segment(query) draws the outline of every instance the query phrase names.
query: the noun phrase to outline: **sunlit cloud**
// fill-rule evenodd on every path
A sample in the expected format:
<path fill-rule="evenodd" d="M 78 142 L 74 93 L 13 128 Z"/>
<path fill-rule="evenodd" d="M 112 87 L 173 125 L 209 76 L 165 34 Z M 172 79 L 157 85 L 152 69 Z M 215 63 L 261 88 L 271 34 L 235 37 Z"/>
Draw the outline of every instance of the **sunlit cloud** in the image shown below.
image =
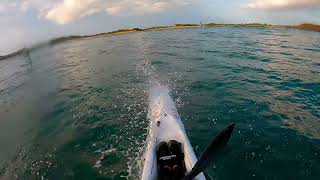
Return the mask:
<path fill-rule="evenodd" d="M 319 9 L 320 5 L 320 0 L 254 0 L 247 4 L 247 7 L 253 9 L 272 10 L 295 9 L 305 9 L 318 7 Z"/>
<path fill-rule="evenodd" d="M 57 23 L 61 25 L 66 24 L 84 17 L 99 13 L 106 13 L 110 15 L 116 16 L 131 15 L 141 15 L 145 14 L 162 12 L 162 11 L 174 8 L 183 6 L 189 4 L 190 0 L 134 0 L 111 0 L 107 1 L 103 0 L 64 0 L 48 11 L 44 18 L 46 18 Z"/>
<path fill-rule="evenodd" d="M 112 16 L 117 16 L 140 15 L 149 14 L 163 12 L 163 11 L 187 5 L 194 0 L 23 0 L 25 1 L 17 0 L 5 0 L 0 3 L 0 14 L 9 13 L 24 13 L 30 10 L 34 10 L 38 13 L 38 17 L 46 19 L 54 22 L 60 25 L 62 25 L 70 23 L 81 18 L 99 13 L 105 13 Z"/>

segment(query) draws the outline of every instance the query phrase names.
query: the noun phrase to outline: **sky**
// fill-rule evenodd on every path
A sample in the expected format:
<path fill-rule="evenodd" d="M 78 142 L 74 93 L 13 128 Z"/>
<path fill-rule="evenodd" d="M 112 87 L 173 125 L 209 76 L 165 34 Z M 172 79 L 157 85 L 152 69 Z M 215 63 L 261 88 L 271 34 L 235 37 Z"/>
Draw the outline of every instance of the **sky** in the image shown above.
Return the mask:
<path fill-rule="evenodd" d="M 306 22 L 320 24 L 320 0 L 0 0 L 0 55 L 4 55 L 12 52 L 24 47 L 29 47 L 40 42 L 44 42 L 53 38 L 70 35 L 78 35 L 93 34 L 101 32 L 106 32 L 122 28 L 145 27 L 183 23 L 251 23 L 256 22 L 289 25 L 293 25 Z"/>

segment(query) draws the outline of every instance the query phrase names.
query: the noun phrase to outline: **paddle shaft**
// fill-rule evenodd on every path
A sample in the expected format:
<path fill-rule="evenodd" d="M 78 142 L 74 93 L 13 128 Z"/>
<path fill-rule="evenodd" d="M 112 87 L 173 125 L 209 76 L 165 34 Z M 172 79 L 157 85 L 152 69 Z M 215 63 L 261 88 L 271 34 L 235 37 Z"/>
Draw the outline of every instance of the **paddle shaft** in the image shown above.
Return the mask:
<path fill-rule="evenodd" d="M 232 134 L 235 124 L 236 123 L 231 123 L 231 124 L 224 128 L 213 140 L 201 155 L 195 165 L 189 173 L 185 176 L 184 180 L 191 180 L 203 171 L 207 166 L 214 158 L 215 156 L 219 154 L 226 145 L 230 138 Z"/>

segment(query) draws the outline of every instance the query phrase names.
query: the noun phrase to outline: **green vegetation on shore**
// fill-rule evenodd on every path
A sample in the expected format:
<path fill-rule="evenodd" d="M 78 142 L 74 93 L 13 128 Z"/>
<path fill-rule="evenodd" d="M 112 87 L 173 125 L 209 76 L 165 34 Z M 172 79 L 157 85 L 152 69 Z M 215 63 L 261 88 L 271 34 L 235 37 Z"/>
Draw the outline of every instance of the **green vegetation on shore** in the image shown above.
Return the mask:
<path fill-rule="evenodd" d="M 77 39 L 85 37 L 86 36 L 68 36 L 66 37 L 62 37 L 50 40 L 49 43 L 50 44 L 54 44 L 66 41 L 68 40 Z"/>
<path fill-rule="evenodd" d="M 275 26 L 270 24 L 253 23 L 237 24 L 224 24 L 208 23 L 210 24 L 206 24 L 202 26 L 211 27 L 222 27 L 226 26 L 239 27 L 266 27 Z"/>
<path fill-rule="evenodd" d="M 78 35 L 62 37 L 53 39 L 48 42 L 48 44 L 52 45 L 70 40 L 80 39 L 85 38 L 90 38 L 102 36 L 115 35 L 125 34 L 130 33 L 142 31 L 164 30 L 177 29 L 191 28 L 206 27 L 279 27 L 294 28 L 304 30 L 320 31 L 320 25 L 306 23 L 295 26 L 285 26 L 268 24 L 256 23 L 252 23 L 232 24 L 207 23 L 209 24 L 177 24 L 169 26 L 159 26 L 144 28 L 121 29 L 109 32 L 105 32 L 92 35 L 84 35 L 82 36 Z M 0 60 L 4 59 L 24 53 L 29 51 L 28 49 L 24 48 L 20 50 L 10 54 L 4 56 L 0 56 Z M 36 47 L 43 45 L 42 44 L 39 45 L 34 47 Z"/>
<path fill-rule="evenodd" d="M 295 26 L 296 28 L 306 30 L 320 31 L 320 25 L 313 24 L 309 23 L 305 23 L 303 24 L 302 24 Z"/>
<path fill-rule="evenodd" d="M 175 24 L 176 27 L 197 27 L 201 25 L 198 24 Z"/>
<path fill-rule="evenodd" d="M 144 29 L 137 28 L 134 28 L 130 29 L 121 29 L 109 32 L 105 32 L 92 35 L 75 36 L 72 36 L 62 37 L 50 40 L 49 43 L 51 45 L 62 42 L 69 40 L 79 39 L 83 38 L 87 38 L 101 36 L 112 35 L 123 34 L 135 32 L 140 31 L 144 31 Z"/>

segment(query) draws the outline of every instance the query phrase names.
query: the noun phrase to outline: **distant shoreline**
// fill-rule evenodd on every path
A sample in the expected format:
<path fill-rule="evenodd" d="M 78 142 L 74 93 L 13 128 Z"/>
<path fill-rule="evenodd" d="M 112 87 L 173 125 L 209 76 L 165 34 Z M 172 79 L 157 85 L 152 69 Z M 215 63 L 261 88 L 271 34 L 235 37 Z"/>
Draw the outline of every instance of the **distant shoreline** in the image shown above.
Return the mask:
<path fill-rule="evenodd" d="M 28 54 L 29 53 L 29 49 L 25 48 L 23 48 L 19 50 L 9 54 L 2 56 L 0 56 L 0 60 L 8 59 L 9 58 L 24 54 Z"/>
<path fill-rule="evenodd" d="M 52 45 L 71 40 L 88 38 L 97 37 L 111 35 L 118 35 L 131 33 L 135 32 L 146 31 L 169 30 L 178 29 L 195 28 L 204 27 L 278 27 L 293 28 L 303 30 L 307 30 L 316 31 L 320 32 L 320 25 L 313 24 L 309 23 L 306 23 L 295 26 L 274 25 L 270 24 L 255 23 L 233 24 L 224 24 L 211 23 L 207 24 L 177 24 L 169 26 L 160 26 L 144 28 L 120 29 L 115 31 L 100 33 L 92 35 L 80 35 L 61 37 L 50 40 L 49 40 L 47 44 Z M 6 59 L 14 56 L 29 52 L 29 49 L 24 48 L 9 54 L 8 55 L 0 56 L 0 60 Z M 41 46 L 43 43 L 30 48 L 30 49 Z"/>

